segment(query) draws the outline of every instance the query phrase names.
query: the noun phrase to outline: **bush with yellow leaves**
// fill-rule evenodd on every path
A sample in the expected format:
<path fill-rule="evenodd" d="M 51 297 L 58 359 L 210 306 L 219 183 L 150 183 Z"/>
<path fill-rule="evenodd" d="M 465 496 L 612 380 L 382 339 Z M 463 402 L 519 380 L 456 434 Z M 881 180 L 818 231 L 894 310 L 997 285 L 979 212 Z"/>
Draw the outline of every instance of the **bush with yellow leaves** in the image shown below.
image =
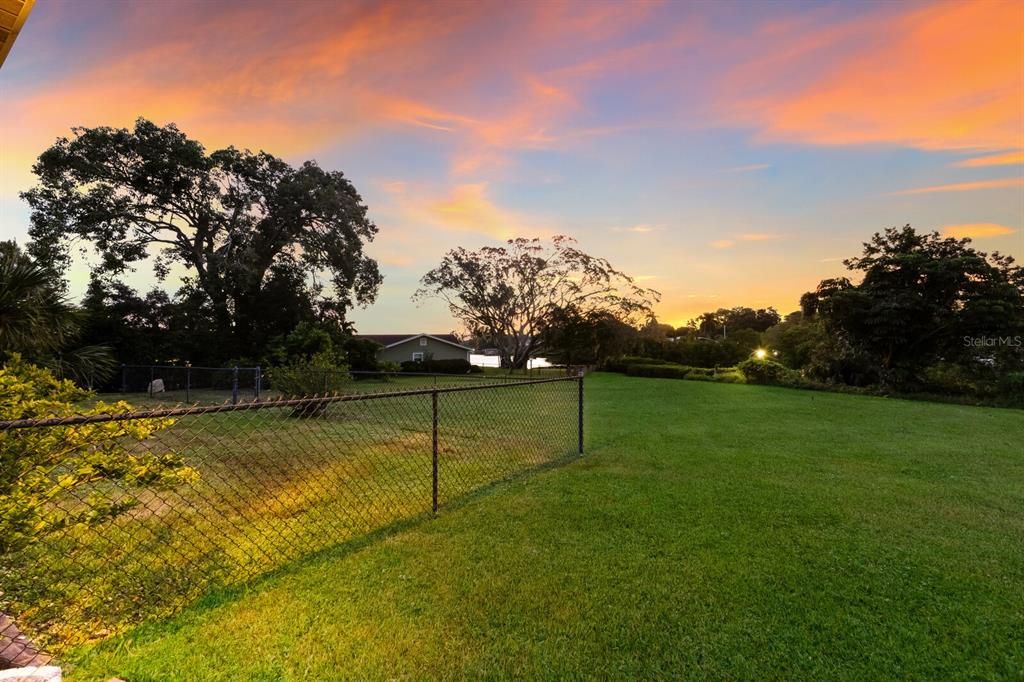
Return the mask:
<path fill-rule="evenodd" d="M 99 524 L 119 516 L 137 504 L 130 491 L 174 486 L 197 479 L 197 473 L 173 453 L 155 454 L 138 445 L 153 434 L 174 424 L 173 419 L 153 418 L 28 428 L 0 429 L 0 557 L 24 549 L 51 534 L 79 526 Z M 51 371 L 29 364 L 13 353 L 0 370 L 0 420 L 62 418 L 80 415 L 131 413 L 132 406 L 123 401 L 111 404 L 96 402 L 84 410 L 82 406 L 93 395 L 77 387 L 73 382 L 56 378 Z M 102 493 L 103 485 L 116 486 L 122 494 L 114 497 Z"/>

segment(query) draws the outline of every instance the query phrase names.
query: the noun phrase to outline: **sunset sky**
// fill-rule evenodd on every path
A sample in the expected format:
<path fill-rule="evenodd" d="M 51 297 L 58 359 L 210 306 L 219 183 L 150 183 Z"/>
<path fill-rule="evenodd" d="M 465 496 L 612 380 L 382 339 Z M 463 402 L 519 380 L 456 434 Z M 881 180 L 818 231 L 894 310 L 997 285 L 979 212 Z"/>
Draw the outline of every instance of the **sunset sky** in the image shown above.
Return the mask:
<path fill-rule="evenodd" d="M 449 331 L 457 326 L 440 304 L 417 306 L 409 300 L 420 277 L 452 246 L 480 247 L 513 236 L 567 235 L 664 294 L 657 316 L 676 326 L 704 310 L 742 305 L 796 309 L 801 293 L 844 271 L 842 264 L 874 231 L 901 224 L 975 238 L 977 247 L 1024 258 L 1024 3 L 572 2 L 300 2 L 142 0 L 125 2 L 39 0 L 0 73 L 0 238 L 25 240 L 29 210 L 16 194 L 32 185 L 32 160 L 72 126 L 129 126 L 138 115 L 175 124 L 212 150 L 229 144 L 272 152 L 295 164 L 310 158 L 347 174 L 366 201 L 381 232 L 370 249 L 386 275 L 377 304 L 351 314 L 361 332 Z M 73 292 L 80 293 L 88 276 L 84 263 L 72 273 Z M 153 277 L 143 270 L 128 279 L 149 288 Z"/>

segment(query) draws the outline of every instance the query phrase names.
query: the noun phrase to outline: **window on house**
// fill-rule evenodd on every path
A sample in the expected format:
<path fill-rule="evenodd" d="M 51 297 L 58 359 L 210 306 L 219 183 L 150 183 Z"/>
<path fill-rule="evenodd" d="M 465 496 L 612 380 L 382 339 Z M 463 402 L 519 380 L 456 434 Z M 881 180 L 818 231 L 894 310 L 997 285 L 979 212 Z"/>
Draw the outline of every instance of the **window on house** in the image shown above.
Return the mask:
<path fill-rule="evenodd" d="M 427 346 L 428 342 L 427 338 L 423 337 L 422 336 L 419 340 L 419 345 L 422 346 Z"/>
<path fill-rule="evenodd" d="M 424 358 L 424 353 L 422 352 L 413 352 L 412 355 L 412 360 L 415 362 L 422 362 Z"/>

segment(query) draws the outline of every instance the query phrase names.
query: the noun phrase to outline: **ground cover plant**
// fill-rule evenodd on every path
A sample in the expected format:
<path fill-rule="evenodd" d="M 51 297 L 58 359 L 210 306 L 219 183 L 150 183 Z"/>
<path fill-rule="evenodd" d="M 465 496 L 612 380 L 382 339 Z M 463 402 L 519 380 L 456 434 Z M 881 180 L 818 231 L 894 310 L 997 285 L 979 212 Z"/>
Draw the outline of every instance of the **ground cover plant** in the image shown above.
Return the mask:
<path fill-rule="evenodd" d="M 244 590 L 222 592 L 173 619 L 76 652 L 69 659 L 71 680 L 105 679 L 116 674 L 128 680 L 329 679 L 341 669 L 352 678 L 758 678 L 1016 678 L 1024 671 L 1024 429 L 1024 412 L 758 386 L 665 380 L 598 374 L 587 378 L 588 453 L 580 460 L 495 487 L 432 519 L 327 552 Z"/>

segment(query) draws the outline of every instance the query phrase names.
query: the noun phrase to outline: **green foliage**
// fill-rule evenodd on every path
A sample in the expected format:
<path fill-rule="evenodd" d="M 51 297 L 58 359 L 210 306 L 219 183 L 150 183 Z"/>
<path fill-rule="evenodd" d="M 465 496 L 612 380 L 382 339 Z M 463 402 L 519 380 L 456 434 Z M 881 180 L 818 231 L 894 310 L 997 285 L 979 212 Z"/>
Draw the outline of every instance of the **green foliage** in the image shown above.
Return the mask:
<path fill-rule="evenodd" d="M 9 353 L 17 353 L 35 363 L 52 369 L 61 377 L 71 378 L 83 385 L 91 386 L 113 374 L 115 362 L 107 345 L 76 345 L 81 336 L 81 314 L 67 300 L 59 286 L 59 279 L 53 271 L 24 254 L 14 242 L 0 242 L 0 357 Z"/>
<path fill-rule="evenodd" d="M 666 350 L 666 358 L 684 364 L 703 367 L 722 366 L 733 366 L 749 355 L 750 350 L 731 341 L 719 341 L 695 340 L 691 342 L 679 342 L 670 346 Z"/>
<path fill-rule="evenodd" d="M 131 445 L 143 442 L 155 432 L 173 425 L 172 419 L 148 419 L 142 420 L 100 422 L 40 429 L 15 429 L 0 431 L 0 556 L 23 549 L 46 535 L 80 525 L 98 524 L 118 516 L 138 504 L 131 492 L 152 487 L 167 487 L 194 480 L 196 475 L 175 453 L 152 454 Z M 84 411 L 78 405 L 91 395 L 68 380 L 57 379 L 51 371 L 31 365 L 15 353 L 0 370 L 0 418 L 7 420 L 131 412 L 131 406 L 124 402 L 109 404 L 98 402 Z M 109 495 L 90 494 L 97 485 L 119 486 L 126 493 L 113 504 Z"/>
<path fill-rule="evenodd" d="M 22 252 L 14 242 L 0 242 L 0 350 L 21 353 L 53 352 L 70 342 L 77 332 L 78 327 L 75 311 L 58 287 L 54 272 L 34 262 Z"/>
<path fill-rule="evenodd" d="M 189 271 L 188 297 L 200 294 L 219 330 L 231 336 L 234 356 L 259 357 L 267 340 L 293 328 L 300 312 L 314 310 L 321 316 L 342 320 L 349 306 L 373 302 L 381 279 L 376 263 L 362 251 L 377 232 L 357 191 L 341 172 L 323 170 L 311 160 L 296 168 L 265 152 L 254 153 L 230 147 L 210 153 L 171 124 L 161 127 L 140 117 L 132 130 L 106 127 L 75 128 L 72 138 L 61 138 L 41 154 L 33 169 L 39 184 L 22 195 L 31 207 L 31 252 L 55 270 L 69 263 L 69 247 L 76 242 L 91 244 L 100 258 L 96 273 L 116 277 L 139 262 L 150 261 L 154 272 L 162 280 L 175 265 Z M 329 286 L 320 284 L 326 272 Z"/>
<path fill-rule="evenodd" d="M 864 273 L 859 285 L 845 278 L 821 281 L 816 291 L 805 294 L 801 301 L 805 318 L 819 317 L 829 335 L 838 338 L 836 348 L 847 359 L 865 360 L 883 385 L 911 385 L 919 380 L 922 370 L 940 360 L 951 362 L 972 362 L 989 355 L 1006 369 L 1019 368 L 1024 360 L 1024 348 L 1005 347 L 996 352 L 963 343 L 966 337 L 1012 337 L 1024 332 L 1024 270 L 1009 257 L 975 251 L 968 239 L 942 238 L 938 233 L 918 234 L 910 225 L 875 234 L 865 245 L 862 256 L 844 261 L 848 269 Z"/>
<path fill-rule="evenodd" d="M 1002 375 L 998 381 L 999 394 L 1004 397 L 1010 400 L 1015 404 L 1024 405 L 1024 370 L 1017 372 L 1009 372 Z"/>
<path fill-rule="evenodd" d="M 699 336 L 714 338 L 729 338 L 742 329 L 758 333 L 763 332 L 780 321 L 780 316 L 774 308 L 756 309 L 745 307 L 736 307 L 731 309 L 721 308 L 716 311 L 703 313 L 689 323 Z"/>
<path fill-rule="evenodd" d="M 598 365 L 626 352 L 637 333 L 635 329 L 607 311 L 592 311 L 584 313 L 571 309 L 559 308 L 552 314 L 543 336 L 543 354 L 549 362 L 567 365 Z M 645 329 L 651 334 L 659 330 L 649 324 Z"/>
<path fill-rule="evenodd" d="M 764 384 L 784 384 L 794 379 L 794 374 L 783 365 L 772 360 L 751 358 L 738 365 L 738 369 L 749 383 Z"/>
<path fill-rule="evenodd" d="M 307 359 L 300 359 L 289 364 L 270 368 L 267 373 L 271 388 L 284 396 L 293 398 L 337 393 L 343 391 L 352 382 L 347 365 L 337 363 L 336 356 L 331 353 L 318 353 Z"/>
<path fill-rule="evenodd" d="M 792 369 L 803 369 L 811 363 L 816 352 L 827 343 L 827 335 L 820 320 L 812 319 L 805 319 L 801 311 L 789 314 L 783 321 L 764 332 L 764 344 L 779 354 L 778 358 L 781 363 Z"/>
<path fill-rule="evenodd" d="M 350 370 L 367 372 L 378 371 L 390 371 L 382 368 L 385 363 L 378 362 L 376 354 L 382 345 L 368 339 L 349 337 L 344 341 L 343 348 Z"/>
<path fill-rule="evenodd" d="M 400 366 L 402 372 L 413 373 L 466 374 L 472 372 L 472 366 L 467 360 L 459 358 L 455 359 L 438 359 L 428 358 L 422 361 L 403 361 Z"/>
<path fill-rule="evenodd" d="M 669 363 L 653 363 L 646 359 L 640 359 L 644 361 L 633 364 L 624 364 L 622 371 L 629 376 L 660 378 L 668 378 L 729 383 L 742 383 L 744 378 L 733 368 L 710 368 L 694 367 Z"/>
<path fill-rule="evenodd" d="M 315 366 L 324 368 L 345 366 L 347 358 L 344 349 L 345 341 L 340 338 L 340 331 L 327 325 L 303 321 L 287 334 L 275 339 L 270 345 L 271 365 L 282 366 Z"/>

